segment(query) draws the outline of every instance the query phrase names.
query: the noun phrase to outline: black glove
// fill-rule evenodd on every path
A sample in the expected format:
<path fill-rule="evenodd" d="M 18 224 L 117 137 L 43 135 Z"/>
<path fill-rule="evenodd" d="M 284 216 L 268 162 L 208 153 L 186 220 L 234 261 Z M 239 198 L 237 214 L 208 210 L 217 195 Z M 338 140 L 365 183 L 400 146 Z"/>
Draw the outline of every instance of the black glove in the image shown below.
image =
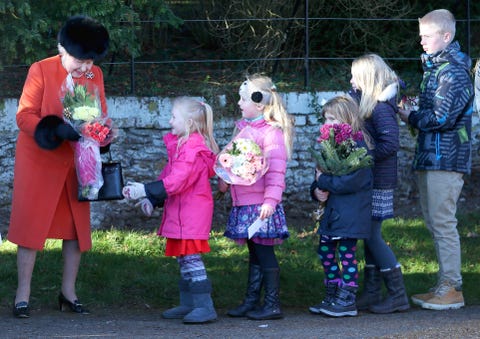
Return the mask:
<path fill-rule="evenodd" d="M 164 186 L 163 181 L 159 180 L 161 181 L 157 181 L 145 184 L 145 188 L 146 194 L 147 197 L 154 207 L 163 207 L 166 197 L 167 199 L 167 194 Z"/>
<path fill-rule="evenodd" d="M 110 152 L 110 146 L 111 144 L 110 143 L 104 146 L 100 146 L 100 154 L 104 154 Z"/>
<path fill-rule="evenodd" d="M 61 139 L 65 140 L 74 141 L 78 141 L 80 138 L 80 136 L 69 123 L 62 123 L 56 127 L 55 132 L 56 136 Z"/>
<path fill-rule="evenodd" d="M 72 139 L 67 140 L 79 140 L 79 135 L 75 132 L 71 133 L 73 129 L 70 125 L 67 126 L 61 117 L 53 115 L 49 115 L 42 118 L 39 122 L 35 129 L 34 138 L 37 144 L 42 148 L 48 150 L 53 150 L 60 146 L 66 138 L 71 137 Z"/>

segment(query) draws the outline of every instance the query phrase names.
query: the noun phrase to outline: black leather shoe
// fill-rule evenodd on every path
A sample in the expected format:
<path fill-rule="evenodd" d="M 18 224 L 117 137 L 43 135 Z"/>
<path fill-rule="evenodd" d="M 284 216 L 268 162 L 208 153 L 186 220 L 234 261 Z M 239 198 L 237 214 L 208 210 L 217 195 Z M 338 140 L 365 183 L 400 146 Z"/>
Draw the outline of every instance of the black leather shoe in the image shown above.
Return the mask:
<path fill-rule="evenodd" d="M 13 313 L 14 317 L 21 318 L 29 318 L 30 316 L 30 310 L 28 302 L 24 301 L 19 302 L 15 304 L 15 300 L 14 299 Z"/>
<path fill-rule="evenodd" d="M 67 308 L 71 310 L 72 312 L 82 314 L 90 314 L 90 312 L 85 308 L 83 306 L 79 300 L 76 300 L 72 302 L 65 298 L 65 296 L 61 293 L 60 293 L 58 298 L 59 306 L 60 311 L 65 311 L 66 309 Z"/>

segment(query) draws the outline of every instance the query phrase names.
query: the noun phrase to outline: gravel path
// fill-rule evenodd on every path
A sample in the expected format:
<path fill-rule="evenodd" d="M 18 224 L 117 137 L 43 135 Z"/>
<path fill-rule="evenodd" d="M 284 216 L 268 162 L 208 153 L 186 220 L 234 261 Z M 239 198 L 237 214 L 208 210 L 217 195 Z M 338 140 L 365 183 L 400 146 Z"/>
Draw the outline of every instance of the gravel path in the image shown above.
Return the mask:
<path fill-rule="evenodd" d="M 91 315 L 78 315 L 70 313 L 63 313 L 53 310 L 32 310 L 32 317 L 28 319 L 16 319 L 11 316 L 10 310 L 3 309 L 0 316 L 0 338 L 7 338 L 480 338 L 480 306 L 468 306 L 460 310 L 442 311 L 430 311 L 414 308 L 406 312 L 384 315 L 377 315 L 361 312 L 358 317 L 340 318 L 329 318 L 319 315 L 313 315 L 303 310 L 285 309 L 285 316 L 284 320 L 257 321 L 230 318 L 224 315 L 226 310 L 218 310 L 219 317 L 216 322 L 200 325 L 185 325 L 179 320 L 165 320 L 160 317 L 161 310 L 97 310 Z"/>

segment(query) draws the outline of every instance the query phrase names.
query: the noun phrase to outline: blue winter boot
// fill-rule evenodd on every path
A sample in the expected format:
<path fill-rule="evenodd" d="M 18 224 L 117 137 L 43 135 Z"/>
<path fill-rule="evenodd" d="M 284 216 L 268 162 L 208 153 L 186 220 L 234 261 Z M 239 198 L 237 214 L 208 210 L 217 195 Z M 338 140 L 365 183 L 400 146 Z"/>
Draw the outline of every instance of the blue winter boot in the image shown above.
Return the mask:
<path fill-rule="evenodd" d="M 216 320 L 217 314 L 214 308 L 213 302 L 211 298 L 211 294 L 212 288 L 210 280 L 206 279 L 200 281 L 190 282 L 190 292 L 192 297 L 193 303 L 193 310 L 189 313 L 183 318 L 183 322 L 189 324 L 197 324 L 204 323 Z"/>
<path fill-rule="evenodd" d="M 180 293 L 180 305 L 173 308 L 167 310 L 162 313 L 162 317 L 166 319 L 181 319 L 193 310 L 193 303 L 192 296 L 190 292 L 190 286 L 189 288 L 190 281 L 188 280 L 181 279 L 178 284 Z"/>

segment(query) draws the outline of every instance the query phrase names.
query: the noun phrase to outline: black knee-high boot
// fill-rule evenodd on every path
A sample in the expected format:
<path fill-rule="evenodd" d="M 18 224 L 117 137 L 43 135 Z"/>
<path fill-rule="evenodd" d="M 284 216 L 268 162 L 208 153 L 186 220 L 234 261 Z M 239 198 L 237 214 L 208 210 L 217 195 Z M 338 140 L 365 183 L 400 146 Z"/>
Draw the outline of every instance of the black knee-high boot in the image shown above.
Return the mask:
<path fill-rule="evenodd" d="M 280 308 L 279 291 L 279 282 L 280 272 L 279 268 L 269 268 L 267 269 L 263 269 L 263 284 L 265 292 L 264 299 L 264 303 L 262 307 L 258 310 L 254 310 L 250 311 L 246 314 L 249 319 L 256 320 L 260 320 L 279 319 L 284 317 Z"/>
<path fill-rule="evenodd" d="M 227 314 L 232 317 L 242 317 L 246 316 L 246 313 L 255 309 L 259 305 L 262 282 L 263 276 L 261 266 L 253 264 L 249 264 L 249 269 L 247 287 L 245 297 L 241 305 L 235 308 L 228 311 Z"/>

